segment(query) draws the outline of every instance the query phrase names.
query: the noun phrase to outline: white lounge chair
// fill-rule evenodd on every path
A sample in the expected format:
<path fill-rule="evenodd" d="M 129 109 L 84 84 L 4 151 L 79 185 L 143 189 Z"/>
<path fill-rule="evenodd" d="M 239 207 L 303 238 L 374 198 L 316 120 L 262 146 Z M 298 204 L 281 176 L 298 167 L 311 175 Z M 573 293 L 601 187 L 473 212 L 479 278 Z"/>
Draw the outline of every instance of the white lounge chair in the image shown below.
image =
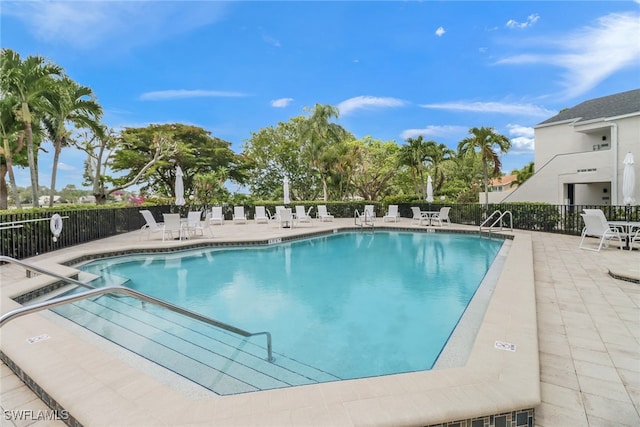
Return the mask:
<path fill-rule="evenodd" d="M 375 219 L 376 215 L 375 214 L 375 209 L 374 205 L 365 205 L 364 210 L 364 215 L 366 220 L 371 220 Z"/>
<path fill-rule="evenodd" d="M 233 220 L 234 224 L 239 223 L 246 224 L 247 220 L 244 210 L 244 206 L 234 206 Z"/>
<path fill-rule="evenodd" d="M 209 225 L 213 225 L 217 223 L 221 225 L 223 225 L 224 221 L 224 218 L 221 206 L 216 206 L 212 207 L 211 215 L 209 221 Z"/>
<path fill-rule="evenodd" d="M 141 210 L 140 212 L 147 223 L 141 227 L 141 232 L 147 232 L 147 239 L 149 239 L 152 233 L 162 232 L 162 224 L 158 224 L 152 214 L 150 210 Z"/>
<path fill-rule="evenodd" d="M 268 223 L 271 218 L 270 217 L 267 213 L 266 210 L 265 206 L 255 206 L 255 210 L 254 219 L 255 223 Z"/>
<path fill-rule="evenodd" d="M 581 249 L 590 250 L 599 252 L 603 245 L 608 248 L 609 240 L 616 239 L 619 241 L 621 250 L 623 242 L 619 229 L 609 226 L 605 218 L 604 220 L 600 215 L 591 213 L 592 214 L 579 214 L 582 216 L 585 226 L 582 231 L 581 239 L 579 247 Z M 597 249 L 584 246 L 585 238 L 589 236 L 599 238 L 599 244 Z"/>
<path fill-rule="evenodd" d="M 400 216 L 398 210 L 398 205 L 390 205 L 389 204 L 387 213 L 383 218 L 383 222 L 391 221 L 393 222 L 397 222 L 400 220 Z"/>
<path fill-rule="evenodd" d="M 281 228 L 293 228 L 294 226 L 294 216 L 291 208 L 283 208 L 278 211 L 278 221 L 280 225 Z"/>
<path fill-rule="evenodd" d="M 327 209 L 326 205 L 318 205 L 317 208 L 317 218 L 321 221 L 333 221 L 334 217 L 334 216 L 330 214 L 327 210 Z"/>
<path fill-rule="evenodd" d="M 167 214 L 163 214 L 164 220 L 162 231 L 162 237 L 165 242 L 167 235 L 169 235 L 171 239 L 174 239 L 174 233 L 177 233 L 179 239 L 182 240 L 184 236 L 182 224 L 180 214 Z"/>
<path fill-rule="evenodd" d="M 430 221 L 432 225 L 435 225 L 436 221 L 441 227 L 446 221 L 447 225 L 451 225 L 449 218 L 449 212 L 451 208 L 449 207 L 442 207 L 439 213 L 434 214 L 430 217 Z"/>
<path fill-rule="evenodd" d="M 305 207 L 302 205 L 296 205 L 295 208 L 296 212 L 295 215 L 295 219 L 299 222 L 297 223 L 304 222 L 311 223 L 311 219 L 310 213 L 313 207 L 310 207 L 308 211 L 306 213 L 305 211 Z"/>

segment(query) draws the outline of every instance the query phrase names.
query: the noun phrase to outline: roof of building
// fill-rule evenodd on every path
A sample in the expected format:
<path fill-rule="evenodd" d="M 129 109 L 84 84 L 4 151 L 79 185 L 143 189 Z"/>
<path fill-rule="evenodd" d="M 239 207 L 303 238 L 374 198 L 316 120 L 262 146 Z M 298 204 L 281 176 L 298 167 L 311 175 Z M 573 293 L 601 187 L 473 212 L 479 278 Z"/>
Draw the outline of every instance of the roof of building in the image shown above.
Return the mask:
<path fill-rule="evenodd" d="M 563 110 L 556 115 L 538 124 L 540 125 L 575 119 L 579 119 L 578 122 L 592 120 L 600 118 L 613 117 L 640 112 L 640 89 L 637 89 L 629 91 L 597 98 L 583 102 L 574 107 Z"/>
<path fill-rule="evenodd" d="M 492 178 L 490 182 L 490 186 L 495 186 L 506 185 L 511 183 L 517 179 L 517 175 L 507 175 L 509 176 L 504 176 L 496 178 Z"/>

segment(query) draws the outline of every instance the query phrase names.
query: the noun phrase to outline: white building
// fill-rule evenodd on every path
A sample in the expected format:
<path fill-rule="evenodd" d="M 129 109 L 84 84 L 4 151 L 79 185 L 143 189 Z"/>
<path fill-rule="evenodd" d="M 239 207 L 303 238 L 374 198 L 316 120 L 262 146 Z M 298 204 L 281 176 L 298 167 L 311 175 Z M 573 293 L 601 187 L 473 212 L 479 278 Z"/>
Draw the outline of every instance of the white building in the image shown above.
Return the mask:
<path fill-rule="evenodd" d="M 622 191 L 623 161 L 626 154 L 630 152 L 634 155 L 636 176 L 640 175 L 638 165 L 640 161 L 640 89 L 637 89 L 586 101 L 574 107 L 562 111 L 558 114 L 534 127 L 535 145 L 535 174 L 516 190 L 505 197 L 503 202 L 547 202 L 553 204 L 586 205 L 622 205 Z M 640 184 L 636 182 L 634 198 L 636 204 L 640 202 Z"/>
<path fill-rule="evenodd" d="M 488 202 L 491 204 L 500 203 L 512 192 L 516 190 L 518 186 L 515 182 L 517 179 L 517 175 L 509 175 L 496 178 L 492 178 L 489 183 Z M 484 204 L 486 199 L 484 190 L 479 193 L 479 203 Z"/>

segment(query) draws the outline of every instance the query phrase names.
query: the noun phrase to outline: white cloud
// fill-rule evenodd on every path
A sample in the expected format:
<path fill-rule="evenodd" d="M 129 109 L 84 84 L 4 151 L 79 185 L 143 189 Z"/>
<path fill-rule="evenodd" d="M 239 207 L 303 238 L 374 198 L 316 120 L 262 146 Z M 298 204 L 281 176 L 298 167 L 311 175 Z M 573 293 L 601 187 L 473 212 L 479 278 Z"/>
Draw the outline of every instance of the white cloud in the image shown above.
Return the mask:
<path fill-rule="evenodd" d="M 341 115 L 346 115 L 360 109 L 385 108 L 391 108 L 404 106 L 406 102 L 397 98 L 385 97 L 361 96 L 348 99 L 338 104 L 337 108 L 339 109 Z"/>
<path fill-rule="evenodd" d="M 270 104 L 271 104 L 272 107 L 281 108 L 287 107 L 294 99 L 292 98 L 279 98 L 281 99 L 272 100 Z"/>
<path fill-rule="evenodd" d="M 534 25 L 539 19 L 540 18 L 538 14 L 532 14 L 528 16 L 526 21 L 521 23 L 512 19 L 508 20 L 506 24 L 505 24 L 508 28 L 512 28 L 523 29 Z"/>
<path fill-rule="evenodd" d="M 543 40 L 540 47 L 546 49 L 556 49 L 556 53 L 544 54 L 528 53 L 505 58 L 496 63 L 501 64 L 512 64 L 519 65 L 537 63 L 555 65 L 565 70 L 562 76 L 562 83 L 564 90 L 562 97 L 569 99 L 580 96 L 604 80 L 620 70 L 630 67 L 637 67 L 640 60 L 640 44 L 634 35 L 640 34 L 640 16 L 636 13 L 612 13 L 598 19 L 593 26 L 585 27 L 564 36 L 559 35 Z"/>
<path fill-rule="evenodd" d="M 535 148 L 534 129 L 530 127 L 514 124 L 508 124 L 507 127 L 512 145 L 512 149 L 508 152 L 511 154 L 529 154 L 533 153 Z"/>
<path fill-rule="evenodd" d="M 446 32 L 446 31 L 442 26 L 438 27 L 434 34 L 439 37 L 443 36 Z"/>
<path fill-rule="evenodd" d="M 485 113 L 493 113 L 528 116 L 539 117 L 548 117 L 554 115 L 555 112 L 536 105 L 528 104 L 518 104 L 495 102 L 473 102 L 462 101 L 458 102 L 452 102 L 428 104 L 423 104 L 419 106 L 425 108 Z"/>
<path fill-rule="evenodd" d="M 216 91 L 206 90 L 165 90 L 163 91 L 157 91 L 147 92 L 140 95 L 139 99 L 152 101 L 176 99 L 194 98 L 209 97 L 244 97 L 249 96 L 246 94 L 235 92 Z"/>
<path fill-rule="evenodd" d="M 458 136 L 462 137 L 468 133 L 468 128 L 461 126 L 454 126 L 450 125 L 446 126 L 438 126 L 432 125 L 419 129 L 407 129 L 401 132 L 401 138 L 405 140 L 409 138 L 414 138 L 419 136 L 428 137 L 453 137 Z"/>
<path fill-rule="evenodd" d="M 20 19 L 38 40 L 51 44 L 62 44 L 81 49 L 87 49 L 106 44 L 111 47 L 117 44 L 119 50 L 126 50 L 130 47 L 152 43 L 219 21 L 225 14 L 228 7 L 224 2 L 192 2 L 188 8 L 181 5 L 177 2 L 111 1 L 57 1 L 36 0 L 16 2 L 3 2 L 2 13 Z"/>
<path fill-rule="evenodd" d="M 270 36 L 263 35 L 262 38 L 264 42 L 272 46 L 277 47 L 281 47 L 281 45 L 280 41 Z"/>

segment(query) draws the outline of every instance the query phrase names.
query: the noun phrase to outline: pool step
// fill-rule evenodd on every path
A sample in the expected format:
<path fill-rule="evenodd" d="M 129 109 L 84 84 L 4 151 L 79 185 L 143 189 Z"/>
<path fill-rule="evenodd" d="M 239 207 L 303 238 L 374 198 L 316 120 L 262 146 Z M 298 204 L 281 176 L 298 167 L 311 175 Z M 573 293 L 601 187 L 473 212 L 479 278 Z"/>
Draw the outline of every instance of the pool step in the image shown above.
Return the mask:
<path fill-rule="evenodd" d="M 104 337 L 221 395 L 225 395 L 336 380 L 339 378 L 274 352 L 275 363 L 267 362 L 266 337 L 258 336 L 248 339 L 174 313 L 168 310 L 148 304 L 143 304 L 138 300 L 129 297 L 117 298 L 110 296 L 103 296 L 94 300 L 86 300 L 58 307 L 54 311 Z M 278 345 L 275 336 L 274 346 Z"/>

